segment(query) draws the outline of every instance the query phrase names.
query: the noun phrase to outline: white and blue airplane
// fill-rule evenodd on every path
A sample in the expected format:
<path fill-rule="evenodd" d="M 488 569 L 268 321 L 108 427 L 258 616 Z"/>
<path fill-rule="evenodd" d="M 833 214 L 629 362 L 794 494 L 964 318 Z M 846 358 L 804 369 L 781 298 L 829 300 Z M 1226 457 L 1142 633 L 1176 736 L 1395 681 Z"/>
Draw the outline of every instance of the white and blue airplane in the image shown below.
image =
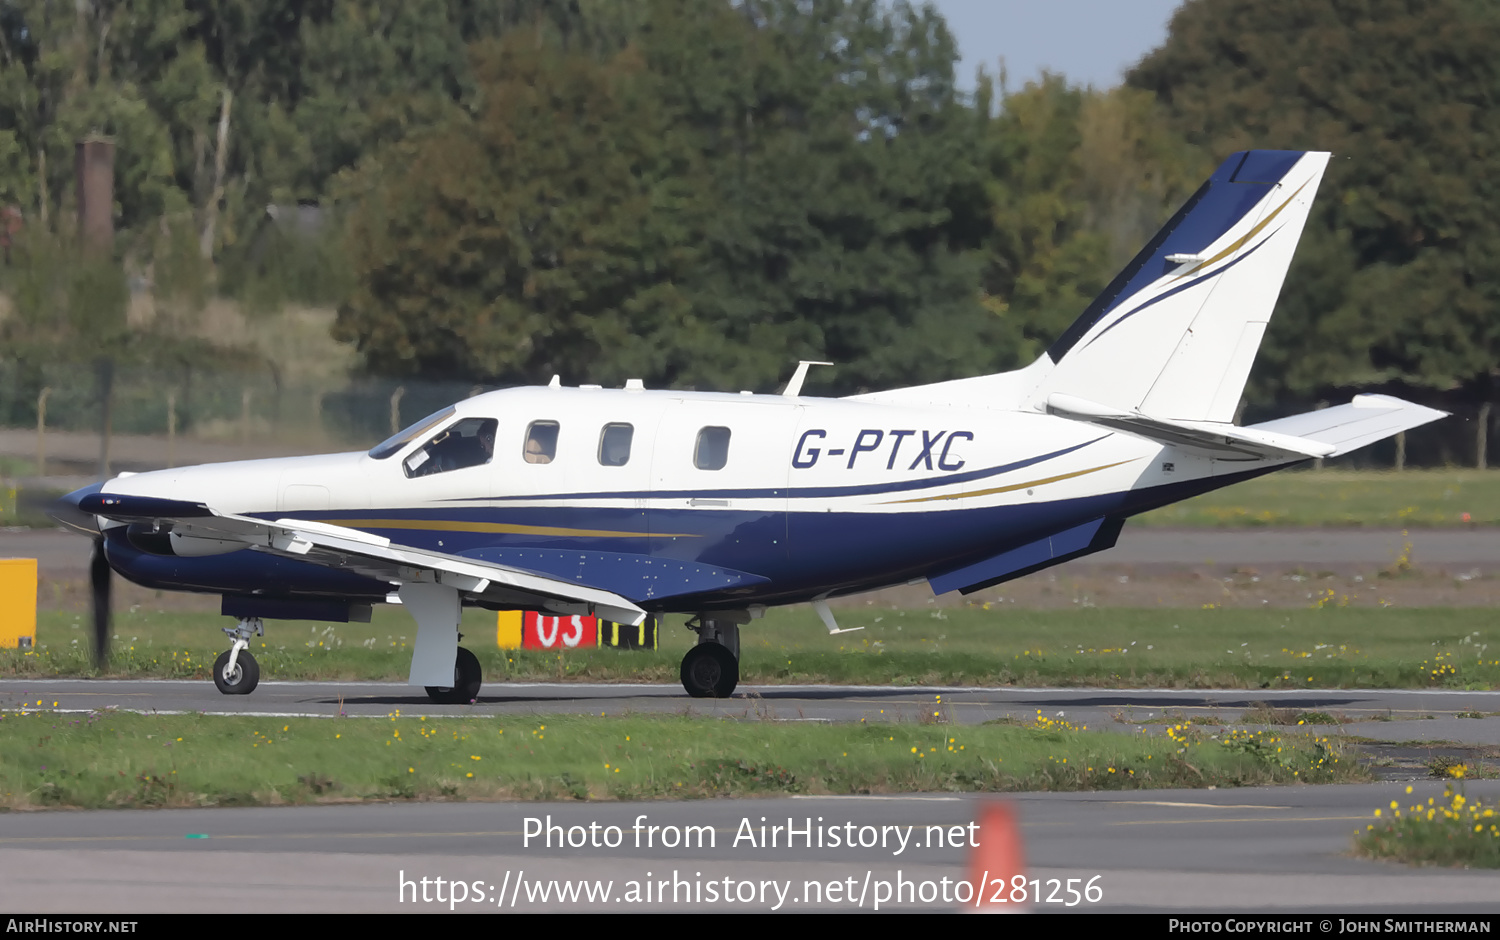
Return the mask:
<path fill-rule="evenodd" d="M 699 639 L 682 660 L 681 681 L 691 696 L 728 696 L 738 683 L 739 630 L 771 606 L 810 601 L 833 632 L 827 598 L 925 580 L 935 593 L 974 591 L 1112 546 L 1131 515 L 1316 458 L 1333 457 L 1445 416 L 1441 412 L 1382 395 L 1361 395 L 1340 406 L 1241 428 L 1233 422 L 1240 398 L 1329 156 L 1314 152 L 1250 151 L 1231 155 L 1040 359 L 1017 371 L 835 399 L 802 396 L 805 361 L 781 394 L 722 394 L 589 386 L 518 388 L 477 395 L 427 417 L 365 453 L 233 462 L 120 476 L 65 496 L 54 517 L 94 537 L 97 650 L 105 650 L 109 569 L 146 587 L 220 594 L 233 643 L 214 665 L 214 681 L 225 694 L 249 693 L 259 678 L 247 641 L 271 618 L 367 622 L 373 604 L 400 603 L 418 623 L 408 681 L 441 702 L 473 702 L 482 683 L 477 659 L 457 644 L 463 606 L 593 615 L 624 624 L 683 613 Z"/>

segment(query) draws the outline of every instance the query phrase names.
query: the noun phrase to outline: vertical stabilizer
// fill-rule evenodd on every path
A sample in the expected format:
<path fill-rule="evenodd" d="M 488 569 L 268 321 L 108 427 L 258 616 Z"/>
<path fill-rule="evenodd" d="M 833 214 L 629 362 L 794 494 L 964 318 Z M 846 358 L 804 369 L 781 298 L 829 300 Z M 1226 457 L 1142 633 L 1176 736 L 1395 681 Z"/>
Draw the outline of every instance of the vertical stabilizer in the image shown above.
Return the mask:
<path fill-rule="evenodd" d="M 1231 422 L 1329 157 L 1326 152 L 1250 151 L 1231 155 L 1046 353 L 1055 364 L 1031 394 L 1030 405 L 1041 410 L 1054 393 L 1162 419 Z"/>

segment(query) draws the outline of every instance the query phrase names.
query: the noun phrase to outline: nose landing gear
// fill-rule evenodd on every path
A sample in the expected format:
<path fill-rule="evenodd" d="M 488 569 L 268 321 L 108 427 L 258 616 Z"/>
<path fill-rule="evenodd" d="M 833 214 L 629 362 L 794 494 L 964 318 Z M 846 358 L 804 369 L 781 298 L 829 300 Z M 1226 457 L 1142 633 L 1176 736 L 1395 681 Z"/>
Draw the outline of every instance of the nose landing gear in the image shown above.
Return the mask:
<path fill-rule="evenodd" d="M 249 639 L 253 636 L 264 636 L 264 626 L 260 617 L 240 619 L 235 627 L 222 629 L 233 641 L 231 649 L 221 654 L 215 661 L 212 672 L 214 682 L 220 693 L 241 695 L 248 694 L 257 687 L 259 679 L 259 671 L 257 662 L 247 649 Z"/>

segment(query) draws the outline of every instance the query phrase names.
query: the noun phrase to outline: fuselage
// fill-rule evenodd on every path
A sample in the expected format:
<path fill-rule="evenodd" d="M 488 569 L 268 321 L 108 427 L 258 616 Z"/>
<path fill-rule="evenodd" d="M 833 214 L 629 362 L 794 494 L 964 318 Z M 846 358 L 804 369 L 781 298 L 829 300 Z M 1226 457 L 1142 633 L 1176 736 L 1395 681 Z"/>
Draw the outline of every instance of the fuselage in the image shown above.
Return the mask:
<path fill-rule="evenodd" d="M 795 602 L 931 577 L 1100 517 L 1121 517 L 1282 466 L 1278 462 L 1212 460 L 1137 437 L 1039 413 L 974 407 L 916 407 L 861 400 L 555 387 L 504 390 L 470 398 L 369 452 L 203 465 L 120 477 L 104 485 L 105 492 L 202 502 L 220 511 L 272 519 L 308 519 L 364 530 L 413 547 L 491 562 L 620 592 L 650 611 L 698 611 Z M 151 586 L 214 592 L 382 599 L 390 586 L 344 572 L 218 544 L 173 543 L 168 550 L 114 531 L 107 540 L 111 564 L 126 577 Z"/>

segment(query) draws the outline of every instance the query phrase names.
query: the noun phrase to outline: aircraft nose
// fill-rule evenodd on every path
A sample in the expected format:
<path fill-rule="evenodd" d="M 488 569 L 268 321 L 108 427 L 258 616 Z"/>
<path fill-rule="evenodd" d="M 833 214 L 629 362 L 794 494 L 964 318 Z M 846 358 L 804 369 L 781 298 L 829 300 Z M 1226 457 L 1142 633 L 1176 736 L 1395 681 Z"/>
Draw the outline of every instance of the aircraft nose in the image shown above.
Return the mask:
<path fill-rule="evenodd" d="M 58 523 L 70 529 L 92 537 L 97 537 L 100 533 L 96 516 L 81 509 L 80 504 L 83 499 L 101 491 L 104 483 L 95 483 L 61 497 L 47 510 L 47 514 Z"/>

